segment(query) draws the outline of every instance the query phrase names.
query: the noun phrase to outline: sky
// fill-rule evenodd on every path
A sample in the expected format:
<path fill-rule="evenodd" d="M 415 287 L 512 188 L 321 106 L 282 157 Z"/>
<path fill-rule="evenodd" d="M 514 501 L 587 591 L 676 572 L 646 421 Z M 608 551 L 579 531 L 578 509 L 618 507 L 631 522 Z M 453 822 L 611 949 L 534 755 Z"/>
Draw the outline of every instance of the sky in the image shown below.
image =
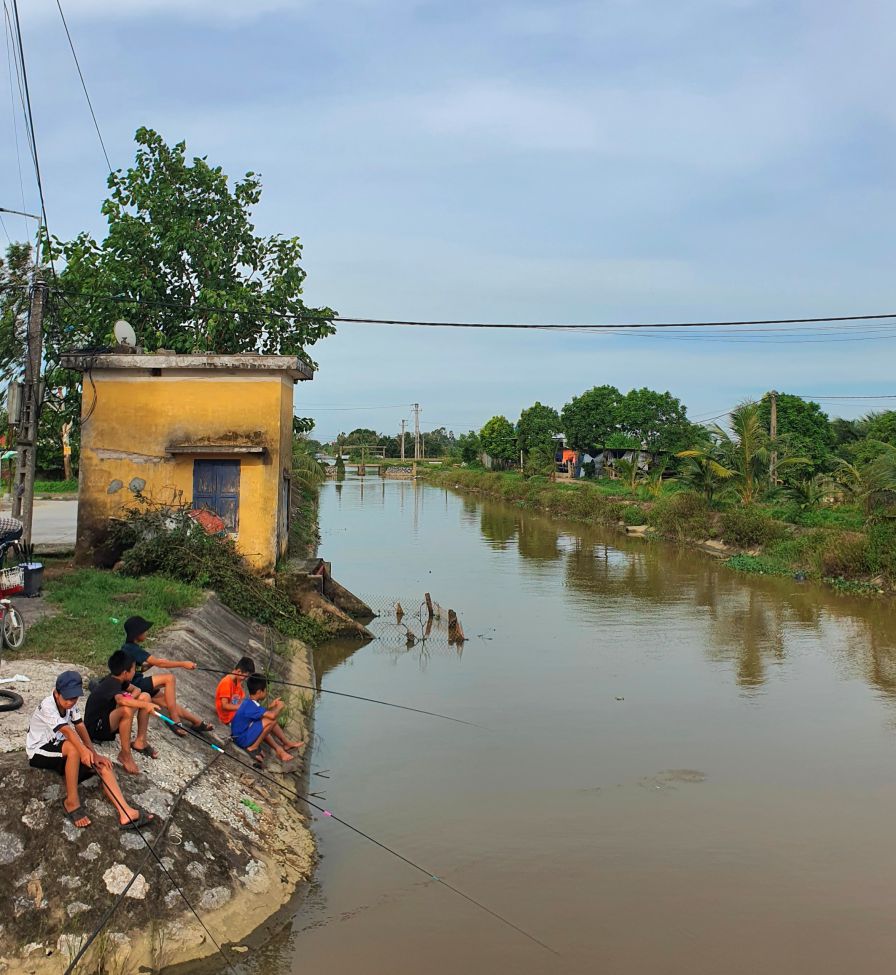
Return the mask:
<path fill-rule="evenodd" d="M 133 160 L 133 132 L 146 124 L 238 177 L 250 169 L 262 175 L 264 194 L 255 214 L 258 231 L 302 237 L 307 301 L 358 317 L 555 324 L 772 318 L 884 313 L 896 309 L 893 294 L 896 128 L 893 51 L 896 6 L 883 0 L 549 0 L 453 0 L 62 0 L 113 166 Z M 512 420 L 536 400 L 558 406 L 595 384 L 668 389 L 700 420 L 773 388 L 818 397 L 894 394 L 891 331 L 844 342 L 837 332 L 797 341 L 790 337 L 472 331 L 347 325 L 311 350 L 320 367 L 315 380 L 297 387 L 296 413 L 315 417 L 321 440 L 362 425 L 395 434 L 419 401 L 422 427 L 468 430 L 501 412 Z M 63 238 L 85 230 L 102 237 L 106 170 L 54 0 L 19 1 L 50 230 Z M 8 80 L 0 70 L 0 206 L 34 210 L 38 198 L 23 150 L 20 185 Z M 887 402 L 828 400 L 821 403 L 833 415 L 855 416 Z M 6 217 L 12 238 L 23 237 L 23 222 Z"/>

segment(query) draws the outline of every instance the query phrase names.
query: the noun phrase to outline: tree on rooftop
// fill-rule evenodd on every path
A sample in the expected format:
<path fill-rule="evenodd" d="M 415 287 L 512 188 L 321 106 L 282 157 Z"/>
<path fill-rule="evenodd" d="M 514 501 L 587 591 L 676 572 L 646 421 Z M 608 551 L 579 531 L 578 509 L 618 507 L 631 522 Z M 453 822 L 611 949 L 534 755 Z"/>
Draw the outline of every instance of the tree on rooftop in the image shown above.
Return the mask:
<path fill-rule="evenodd" d="M 305 272 L 301 266 L 302 246 L 298 237 L 256 235 L 250 212 L 261 198 L 261 178 L 252 171 L 232 183 L 219 166 L 212 166 L 204 156 L 187 161 L 185 142 L 169 146 L 156 131 L 141 127 L 136 134 L 137 151 L 133 167 L 109 174 L 109 196 L 101 208 L 108 224 L 105 240 L 98 242 L 86 232 L 67 242 L 53 239 L 50 250 L 65 263 L 59 274 L 60 293 L 47 342 L 50 361 L 59 351 L 110 344 L 114 321 L 125 317 L 134 327 L 140 344 L 150 351 L 165 347 L 180 353 L 203 351 L 222 353 L 256 352 L 299 356 L 309 362 L 308 348 L 334 331 L 330 308 L 308 308 L 302 299 Z"/>

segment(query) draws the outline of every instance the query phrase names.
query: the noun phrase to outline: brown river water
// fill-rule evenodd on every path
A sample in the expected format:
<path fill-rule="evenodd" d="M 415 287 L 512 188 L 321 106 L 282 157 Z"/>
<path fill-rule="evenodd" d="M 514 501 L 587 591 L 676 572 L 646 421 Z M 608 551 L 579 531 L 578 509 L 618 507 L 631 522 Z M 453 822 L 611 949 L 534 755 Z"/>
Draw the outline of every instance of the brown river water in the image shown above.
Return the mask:
<path fill-rule="evenodd" d="M 469 640 L 460 651 L 448 645 L 440 625 L 426 644 L 409 649 L 390 616 L 372 624 L 380 639 L 360 649 L 334 644 L 317 654 L 318 679 L 327 687 L 443 712 L 484 726 L 471 727 L 325 695 L 318 699 L 311 788 L 325 797 L 322 804 L 553 946 L 550 953 L 328 818 L 314 824 L 322 858 L 314 884 L 291 919 L 240 970 L 258 975 L 296 975 L 307 972 L 401 975 L 512 972 L 518 975 L 589 972 L 684 975 L 751 973 L 890 973 L 896 961 L 896 624 L 892 602 L 842 596 L 805 583 L 736 574 L 706 555 L 562 522 L 411 482 L 352 479 L 324 486 L 321 506 L 322 550 L 342 582 L 385 613 L 396 598 L 413 613 L 425 593 L 458 612 Z"/>

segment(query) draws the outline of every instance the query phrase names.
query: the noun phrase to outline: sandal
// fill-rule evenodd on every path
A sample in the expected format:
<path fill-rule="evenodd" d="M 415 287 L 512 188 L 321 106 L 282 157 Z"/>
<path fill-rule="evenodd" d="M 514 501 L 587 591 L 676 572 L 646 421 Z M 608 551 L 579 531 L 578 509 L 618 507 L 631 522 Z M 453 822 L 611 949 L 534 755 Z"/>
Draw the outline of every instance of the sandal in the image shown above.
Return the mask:
<path fill-rule="evenodd" d="M 199 721 L 199 722 L 192 725 L 192 730 L 201 733 L 212 732 L 214 729 L 213 725 L 203 721 Z"/>
<path fill-rule="evenodd" d="M 264 759 L 259 750 L 248 750 L 247 748 L 246 752 L 249 756 L 257 769 L 264 769 Z"/>
<path fill-rule="evenodd" d="M 158 752 L 152 745 L 147 743 L 148 744 L 142 747 L 137 747 L 136 745 L 132 745 L 132 750 L 140 754 L 148 757 L 152 759 L 158 759 Z"/>
<path fill-rule="evenodd" d="M 188 735 L 187 731 L 180 722 L 165 722 L 172 732 L 175 735 L 180 738 L 184 738 Z"/>
<path fill-rule="evenodd" d="M 118 828 L 122 831 L 138 830 L 144 827 L 151 825 L 155 822 L 156 818 L 154 814 L 146 812 L 142 810 L 138 810 L 139 814 L 137 819 L 131 819 L 126 823 L 120 823 Z"/>
<path fill-rule="evenodd" d="M 62 806 L 65 815 L 72 824 L 74 826 L 79 829 L 85 828 L 92 824 L 87 814 L 81 805 L 70 811 L 66 809 L 63 802 Z M 88 822 L 85 826 L 77 827 L 77 821 L 84 818 L 88 818 Z"/>

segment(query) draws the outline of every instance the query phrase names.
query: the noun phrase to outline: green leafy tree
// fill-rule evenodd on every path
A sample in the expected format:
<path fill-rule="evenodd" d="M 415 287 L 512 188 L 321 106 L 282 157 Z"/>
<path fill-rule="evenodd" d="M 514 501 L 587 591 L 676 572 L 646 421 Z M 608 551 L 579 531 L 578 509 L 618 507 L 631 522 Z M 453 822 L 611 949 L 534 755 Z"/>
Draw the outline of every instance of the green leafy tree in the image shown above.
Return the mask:
<path fill-rule="evenodd" d="M 204 157 L 187 162 L 185 142 L 169 147 L 158 133 L 142 127 L 136 133 L 137 152 L 133 167 L 109 174 L 110 195 L 101 209 L 108 222 L 107 236 L 100 244 L 85 232 L 69 242 L 53 240 L 53 250 L 66 261 L 59 282 L 66 295 L 60 315 L 62 326 L 47 347 L 51 353 L 59 345 L 101 345 L 109 341 L 115 319 L 125 316 L 135 328 L 140 344 L 149 350 L 165 347 L 179 352 L 210 351 L 221 353 L 259 352 L 307 357 L 307 348 L 333 332 L 331 309 L 308 308 L 301 299 L 305 275 L 301 265 L 302 247 L 298 237 L 256 235 L 249 210 L 261 201 L 261 178 L 252 171 L 232 184 L 219 166 L 211 166 Z"/>
<path fill-rule="evenodd" d="M 619 403 L 617 421 L 621 430 L 635 441 L 638 446 L 642 445 L 648 450 L 680 450 L 692 443 L 692 425 L 687 417 L 686 409 L 679 400 L 668 392 L 659 392 L 646 388 L 632 390 L 623 396 Z"/>
<path fill-rule="evenodd" d="M 513 426 L 502 414 L 491 418 L 481 429 L 479 436 L 483 450 L 494 460 L 504 465 L 509 465 L 515 462 L 517 458 L 516 432 Z"/>
<path fill-rule="evenodd" d="M 536 401 L 532 406 L 523 410 L 517 423 L 518 447 L 527 454 L 536 449 L 549 451 L 553 459 L 553 436 L 561 431 L 561 423 L 559 414 L 556 409 L 542 404 Z"/>
<path fill-rule="evenodd" d="M 792 394 L 777 393 L 777 419 L 778 437 L 787 453 L 806 457 L 815 468 L 823 468 L 831 464 L 835 435 L 828 417 L 817 403 Z M 770 397 L 767 393 L 758 404 L 759 421 L 766 431 L 770 431 L 771 413 Z M 779 454 L 782 447 L 778 446 Z"/>
<path fill-rule="evenodd" d="M 896 411 L 892 410 L 876 412 L 867 415 L 861 423 L 865 437 L 883 442 L 890 445 L 896 446 Z"/>
<path fill-rule="evenodd" d="M 525 454 L 524 469 L 525 477 L 544 476 L 551 476 L 556 470 L 555 452 L 551 446 L 542 445 L 533 447 Z"/>
<path fill-rule="evenodd" d="M 575 450 L 588 450 L 597 446 L 605 446 L 608 437 L 618 430 L 620 402 L 623 396 L 617 388 L 609 385 L 604 385 L 593 388 L 576 397 L 564 406 L 561 412 L 561 421 L 568 445 Z"/>
<path fill-rule="evenodd" d="M 7 249 L 5 258 L 0 257 L 0 380 L 7 382 L 18 374 L 24 367 L 26 326 L 29 301 L 28 291 L 33 272 L 32 249 L 28 243 L 11 243 Z"/>
<path fill-rule="evenodd" d="M 476 432 L 470 431 L 459 436 L 456 442 L 456 448 L 461 460 L 466 463 L 474 463 L 478 462 L 483 449 L 479 436 Z"/>

